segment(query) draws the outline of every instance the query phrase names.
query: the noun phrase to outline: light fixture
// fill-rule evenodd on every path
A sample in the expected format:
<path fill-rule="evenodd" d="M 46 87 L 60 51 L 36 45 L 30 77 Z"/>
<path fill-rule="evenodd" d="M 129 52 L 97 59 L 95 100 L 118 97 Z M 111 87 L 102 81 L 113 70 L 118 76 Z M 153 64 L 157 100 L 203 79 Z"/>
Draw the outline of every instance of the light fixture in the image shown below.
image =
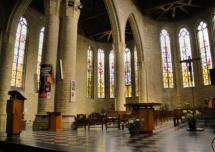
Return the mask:
<path fill-rule="evenodd" d="M 75 4 L 74 0 L 69 0 L 68 2 L 68 6 L 75 7 L 79 8 L 77 9 L 82 9 L 83 7 L 84 6 L 80 3 L 79 5 L 75 6 Z"/>

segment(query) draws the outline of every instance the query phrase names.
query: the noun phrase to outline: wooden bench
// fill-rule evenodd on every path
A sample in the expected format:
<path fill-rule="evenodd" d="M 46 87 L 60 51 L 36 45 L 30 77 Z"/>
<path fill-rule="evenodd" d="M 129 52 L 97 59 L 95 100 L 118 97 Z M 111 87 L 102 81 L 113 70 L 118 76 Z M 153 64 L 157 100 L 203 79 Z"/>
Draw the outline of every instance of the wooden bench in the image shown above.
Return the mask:
<path fill-rule="evenodd" d="M 106 112 L 105 119 L 104 118 L 105 121 L 105 125 L 107 131 L 107 128 L 116 128 L 120 129 L 120 118 L 118 112 L 114 111 L 110 111 Z"/>
<path fill-rule="evenodd" d="M 100 125 L 103 131 L 104 120 L 103 116 L 101 114 L 97 113 L 93 113 L 89 115 L 88 120 L 88 129 L 90 129 L 90 126 L 96 125 Z"/>

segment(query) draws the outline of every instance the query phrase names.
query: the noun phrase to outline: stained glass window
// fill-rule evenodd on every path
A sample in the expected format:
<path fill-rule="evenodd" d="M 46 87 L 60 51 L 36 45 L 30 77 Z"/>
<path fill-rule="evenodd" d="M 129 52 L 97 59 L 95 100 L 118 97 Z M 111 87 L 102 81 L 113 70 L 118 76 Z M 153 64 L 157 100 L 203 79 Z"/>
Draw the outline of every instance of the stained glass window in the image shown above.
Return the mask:
<path fill-rule="evenodd" d="M 88 51 L 87 66 L 87 97 L 90 97 L 91 99 L 92 95 L 92 87 L 93 87 L 92 83 L 93 69 L 93 52 L 90 46 L 88 47 Z"/>
<path fill-rule="evenodd" d="M 44 38 L 44 32 L 45 28 L 43 26 L 43 29 L 42 27 L 40 31 L 39 42 L 38 56 L 37 65 L 37 74 L 38 88 L 39 88 L 40 74 L 41 61 L 42 57 L 43 42 Z"/>
<path fill-rule="evenodd" d="M 132 96 L 132 92 L 131 77 L 131 54 L 130 49 L 126 48 L 125 51 L 124 57 L 125 63 L 125 85 L 126 93 L 126 97 L 130 97 Z"/>
<path fill-rule="evenodd" d="M 114 98 L 115 94 L 114 96 L 114 67 L 115 69 L 114 64 L 114 54 L 113 49 L 110 53 L 109 58 L 109 70 L 110 74 L 109 72 L 110 76 L 110 98 Z"/>
<path fill-rule="evenodd" d="M 200 22 L 199 26 L 198 27 L 198 34 L 199 46 L 201 54 L 201 58 L 202 64 L 203 75 L 204 85 L 209 85 L 211 84 L 210 75 L 210 70 L 208 70 L 212 68 L 212 62 L 211 57 L 210 46 L 208 32 L 207 24 L 204 22 Z"/>
<path fill-rule="evenodd" d="M 172 60 L 171 54 L 170 39 L 168 32 L 166 30 L 162 30 L 160 34 L 161 51 L 162 57 L 162 61 L 163 77 L 163 82 L 164 88 L 172 88 L 174 87 L 173 78 Z"/>
<path fill-rule="evenodd" d="M 139 71 L 138 60 L 136 46 L 134 49 L 134 59 L 135 73 L 135 95 L 138 96 L 139 96 Z"/>
<path fill-rule="evenodd" d="M 104 62 L 104 51 L 102 49 L 98 49 L 98 98 L 104 98 L 105 96 L 105 85 L 104 72 L 105 72 L 104 65 L 105 67 Z"/>
<path fill-rule="evenodd" d="M 192 59 L 192 54 L 191 50 L 190 37 L 188 30 L 186 28 L 182 28 L 179 33 L 179 43 L 180 49 L 181 61 L 183 61 L 187 60 Z M 181 64 L 182 68 L 183 80 L 183 87 L 193 87 L 195 85 L 194 82 L 193 64 L 191 61 L 191 66 L 189 62 L 182 62 Z"/>
<path fill-rule="evenodd" d="M 21 17 L 19 21 L 18 28 L 17 28 L 15 44 L 14 52 L 14 56 L 12 69 L 11 82 L 11 86 L 16 87 L 22 87 L 23 77 L 23 68 L 24 60 L 25 48 L 27 33 L 27 22 L 25 18 Z"/>

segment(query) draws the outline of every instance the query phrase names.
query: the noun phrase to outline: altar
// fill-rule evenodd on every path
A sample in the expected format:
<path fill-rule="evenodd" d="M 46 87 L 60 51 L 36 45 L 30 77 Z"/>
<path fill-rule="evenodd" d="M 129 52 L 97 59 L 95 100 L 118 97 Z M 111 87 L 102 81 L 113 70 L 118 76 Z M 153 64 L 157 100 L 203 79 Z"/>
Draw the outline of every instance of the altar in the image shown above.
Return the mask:
<path fill-rule="evenodd" d="M 125 104 L 126 107 L 131 107 L 132 109 L 132 114 L 137 115 L 139 115 L 142 119 L 143 117 L 144 121 L 143 125 L 140 129 L 140 132 L 151 132 L 153 131 L 155 127 L 154 116 L 154 108 L 152 107 L 162 105 L 159 103 L 131 103 L 129 104 Z"/>

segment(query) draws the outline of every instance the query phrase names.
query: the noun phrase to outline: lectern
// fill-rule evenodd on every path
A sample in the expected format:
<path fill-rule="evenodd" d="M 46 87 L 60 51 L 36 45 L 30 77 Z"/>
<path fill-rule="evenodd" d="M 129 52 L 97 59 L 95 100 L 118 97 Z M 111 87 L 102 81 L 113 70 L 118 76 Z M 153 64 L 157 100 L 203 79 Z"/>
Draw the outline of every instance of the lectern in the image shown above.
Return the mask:
<path fill-rule="evenodd" d="M 12 135 L 19 135 L 21 133 L 22 129 L 22 121 L 24 114 L 23 115 L 24 109 L 24 100 L 26 100 L 26 98 L 21 94 L 18 91 L 14 90 L 13 91 L 9 91 L 8 94 L 10 95 L 10 99 L 7 102 L 7 124 L 6 131 L 9 136 Z"/>
<path fill-rule="evenodd" d="M 157 106 L 161 104 L 159 103 L 132 103 L 128 104 L 125 104 L 125 106 L 133 108 L 132 109 L 132 114 L 134 115 L 138 115 L 142 118 L 144 119 L 143 125 L 140 129 L 140 132 L 151 132 L 153 131 L 155 127 L 154 118 L 154 110 L 153 106 Z"/>
<path fill-rule="evenodd" d="M 48 112 L 49 118 L 49 130 L 52 131 L 57 131 L 62 130 L 62 112 Z"/>

